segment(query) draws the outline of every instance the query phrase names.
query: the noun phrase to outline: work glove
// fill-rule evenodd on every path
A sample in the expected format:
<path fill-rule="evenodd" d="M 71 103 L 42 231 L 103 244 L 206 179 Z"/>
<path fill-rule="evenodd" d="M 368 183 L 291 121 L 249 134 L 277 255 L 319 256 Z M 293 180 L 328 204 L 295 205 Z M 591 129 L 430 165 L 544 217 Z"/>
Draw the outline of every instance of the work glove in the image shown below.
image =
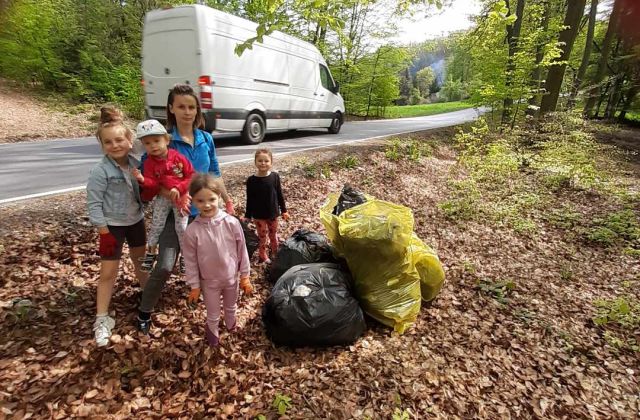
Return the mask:
<path fill-rule="evenodd" d="M 109 257 L 114 256 L 117 245 L 117 240 L 111 232 L 107 232 L 99 235 L 99 255 L 102 257 Z"/>
<path fill-rule="evenodd" d="M 242 277 L 240 280 L 240 287 L 246 295 L 251 295 L 253 292 L 253 287 L 248 276 L 246 277 Z"/>
<path fill-rule="evenodd" d="M 290 217 L 288 213 L 287 212 L 283 212 L 285 213 L 281 213 L 283 214 L 281 215 L 284 221 L 288 221 Z"/>
<path fill-rule="evenodd" d="M 233 202 L 230 200 L 229 200 L 225 202 L 225 211 L 230 215 L 235 215 L 235 211 L 234 209 Z"/>
<path fill-rule="evenodd" d="M 188 298 L 187 299 L 188 304 L 193 305 L 195 305 L 198 301 L 201 292 L 201 288 L 193 288 L 189 294 Z"/>

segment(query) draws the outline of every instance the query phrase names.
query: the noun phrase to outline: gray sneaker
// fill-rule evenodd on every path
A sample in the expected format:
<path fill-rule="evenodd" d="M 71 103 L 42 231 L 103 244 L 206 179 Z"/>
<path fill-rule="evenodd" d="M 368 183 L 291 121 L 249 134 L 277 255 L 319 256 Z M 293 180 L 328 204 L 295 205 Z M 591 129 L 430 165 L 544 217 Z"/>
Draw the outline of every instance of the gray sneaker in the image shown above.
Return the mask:
<path fill-rule="evenodd" d="M 106 346 L 109 342 L 109 340 L 112 334 L 112 330 L 115 326 L 115 320 L 109 316 L 102 316 L 97 318 L 93 325 L 93 331 L 94 329 L 96 343 L 98 347 Z"/>

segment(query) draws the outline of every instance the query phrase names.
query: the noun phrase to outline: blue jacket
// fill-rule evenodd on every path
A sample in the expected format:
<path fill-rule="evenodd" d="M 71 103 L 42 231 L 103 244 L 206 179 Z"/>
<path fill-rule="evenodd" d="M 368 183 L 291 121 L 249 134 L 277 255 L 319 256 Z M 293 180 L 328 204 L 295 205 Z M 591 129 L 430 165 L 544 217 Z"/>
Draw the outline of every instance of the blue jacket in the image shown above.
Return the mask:
<path fill-rule="evenodd" d="M 197 129 L 194 132 L 194 146 L 192 146 L 182 140 L 176 128 L 171 132 L 172 140 L 169 147 L 176 150 L 189 159 L 193 166 L 195 171 L 201 173 L 210 173 L 215 177 L 220 177 L 221 174 L 212 135 L 210 133 Z"/>
<path fill-rule="evenodd" d="M 135 178 L 123 172 L 113 159 L 105 155 L 91 171 L 87 182 L 87 205 L 90 221 L 94 226 L 101 227 L 109 225 L 118 226 L 128 226 L 137 223 L 144 217 L 139 185 Z M 137 168 L 140 162 L 129 154 L 129 168 Z M 131 205 L 137 203 L 137 207 Z"/>
<path fill-rule="evenodd" d="M 171 131 L 172 140 L 169 147 L 176 150 L 187 158 L 193 165 L 195 172 L 202 173 L 210 173 L 216 178 L 221 176 L 219 164 L 216 153 L 212 135 L 209 133 L 198 129 L 194 130 L 194 147 L 183 141 L 178 132 L 177 127 Z M 194 216 L 198 215 L 198 211 L 192 204 L 191 209 L 191 215 Z"/>

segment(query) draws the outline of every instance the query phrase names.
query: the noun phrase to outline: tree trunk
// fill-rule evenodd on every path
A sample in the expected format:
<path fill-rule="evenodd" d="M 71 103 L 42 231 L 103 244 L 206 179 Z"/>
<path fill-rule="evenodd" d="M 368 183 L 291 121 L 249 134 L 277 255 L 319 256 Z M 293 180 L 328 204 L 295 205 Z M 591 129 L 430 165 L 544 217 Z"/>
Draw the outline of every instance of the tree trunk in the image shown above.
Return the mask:
<path fill-rule="evenodd" d="M 621 98 L 620 96 L 624 82 L 624 77 L 618 77 L 615 82 L 612 90 L 609 96 L 609 100 L 605 109 L 604 118 L 609 119 L 613 119 L 615 116 L 615 112 L 617 108 Z"/>
<path fill-rule="evenodd" d="M 514 57 L 518 48 L 518 42 L 520 35 L 522 25 L 525 2 L 525 0 L 517 0 L 515 14 L 517 19 L 512 25 L 507 25 L 507 31 L 508 53 L 509 54 L 506 71 L 506 79 L 505 84 L 508 92 L 513 83 L 513 73 L 515 70 L 515 66 Z M 509 96 L 504 99 L 503 104 L 502 123 L 507 124 L 510 122 L 513 100 L 510 93 L 508 93 Z M 509 0 L 505 0 L 507 8 L 510 10 Z"/>
<path fill-rule="evenodd" d="M 628 91 L 627 96 L 623 102 L 623 103 L 620 114 L 619 113 L 618 119 L 621 123 L 625 120 L 626 114 L 639 90 L 637 85 L 635 85 Z"/>
<path fill-rule="evenodd" d="M 531 96 L 528 101 L 529 105 L 536 106 L 540 104 L 541 77 L 542 73 L 540 65 L 544 57 L 544 43 L 539 43 L 536 48 L 535 66 L 532 72 L 531 77 L 536 94 Z M 551 13 L 550 1 L 546 0 L 543 2 L 544 6 L 544 11 L 541 24 L 543 32 L 547 32 Z M 536 114 L 533 110 L 530 114 Z"/>
<path fill-rule="evenodd" d="M 593 108 L 598 100 L 600 89 L 600 85 L 606 73 L 607 67 L 612 41 L 617 31 L 618 22 L 618 18 L 620 10 L 620 0 L 615 0 L 613 6 L 604 40 L 601 47 L 601 56 L 595 76 L 593 80 L 593 86 L 588 93 L 586 102 L 583 113 L 586 117 L 591 117 Z"/>
<path fill-rule="evenodd" d="M 567 6 L 567 10 L 563 24 L 566 29 L 562 30 L 559 35 L 558 41 L 561 46 L 562 53 L 558 60 L 565 63 L 569 59 L 574 42 L 578 32 L 580 21 L 584 12 L 586 0 L 568 0 Z M 554 64 L 550 67 L 545 84 L 546 93 L 542 100 L 540 113 L 542 115 L 547 112 L 555 111 L 557 104 L 564 75 L 566 68 L 566 64 Z"/>
<path fill-rule="evenodd" d="M 367 109 L 365 117 L 365 120 L 367 120 L 369 116 L 370 109 L 371 103 L 372 90 L 376 75 L 377 66 L 380 56 L 382 47 L 380 48 L 379 48 L 377 53 L 376 56 L 374 64 L 370 83 L 368 91 L 367 105 Z"/>
<path fill-rule="evenodd" d="M 574 107 L 576 98 L 578 91 L 581 86 L 588 67 L 590 57 L 592 48 L 594 32 L 595 32 L 595 24 L 597 12 L 597 8 L 598 0 L 591 0 L 588 27 L 583 55 L 579 69 L 575 78 L 568 103 L 568 108 L 570 109 Z"/>

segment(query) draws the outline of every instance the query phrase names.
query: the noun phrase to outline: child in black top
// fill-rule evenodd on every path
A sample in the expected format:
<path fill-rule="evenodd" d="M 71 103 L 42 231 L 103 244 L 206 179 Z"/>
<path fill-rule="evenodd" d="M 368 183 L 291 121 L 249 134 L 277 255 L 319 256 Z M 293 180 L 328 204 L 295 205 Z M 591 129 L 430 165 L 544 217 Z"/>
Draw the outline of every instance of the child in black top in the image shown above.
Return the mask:
<path fill-rule="evenodd" d="M 268 149 L 259 149 L 255 152 L 254 163 L 257 169 L 256 174 L 249 177 L 246 182 L 246 193 L 247 199 L 245 217 L 249 219 L 254 219 L 257 228 L 259 240 L 259 261 L 270 263 L 267 252 L 267 235 L 269 236 L 271 253 L 276 254 L 278 246 L 277 230 L 278 226 L 278 216 L 282 216 L 285 221 L 289 219 L 278 173 L 271 171 L 272 165 L 272 152 Z"/>

